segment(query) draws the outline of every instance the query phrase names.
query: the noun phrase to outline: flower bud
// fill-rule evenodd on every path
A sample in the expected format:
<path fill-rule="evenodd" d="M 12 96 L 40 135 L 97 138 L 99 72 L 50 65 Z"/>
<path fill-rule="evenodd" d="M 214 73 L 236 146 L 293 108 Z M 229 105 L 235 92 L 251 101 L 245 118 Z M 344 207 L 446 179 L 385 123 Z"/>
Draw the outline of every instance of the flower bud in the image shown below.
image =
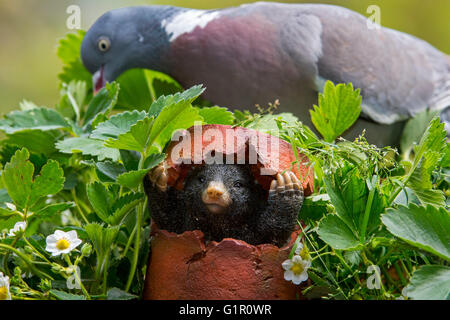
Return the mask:
<path fill-rule="evenodd" d="M 86 243 L 82 246 L 81 250 L 82 256 L 87 257 L 92 253 L 92 245 L 88 243 Z"/>

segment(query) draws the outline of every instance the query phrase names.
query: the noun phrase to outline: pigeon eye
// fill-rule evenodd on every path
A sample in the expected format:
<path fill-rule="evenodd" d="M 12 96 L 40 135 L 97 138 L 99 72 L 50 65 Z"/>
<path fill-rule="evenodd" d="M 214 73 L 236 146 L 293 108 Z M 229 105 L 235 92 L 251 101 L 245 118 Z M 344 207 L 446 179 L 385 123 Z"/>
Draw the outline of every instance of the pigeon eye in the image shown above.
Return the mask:
<path fill-rule="evenodd" d="M 98 41 L 98 49 L 103 52 L 106 52 L 110 47 L 110 41 L 109 39 L 105 37 L 101 37 Z"/>

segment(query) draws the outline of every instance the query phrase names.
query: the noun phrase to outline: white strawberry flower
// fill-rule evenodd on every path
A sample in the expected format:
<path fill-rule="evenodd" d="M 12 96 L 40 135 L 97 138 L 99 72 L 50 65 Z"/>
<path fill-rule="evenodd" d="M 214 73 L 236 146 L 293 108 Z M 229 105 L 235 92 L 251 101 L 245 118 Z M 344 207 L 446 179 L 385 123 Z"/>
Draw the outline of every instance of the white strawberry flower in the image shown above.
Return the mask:
<path fill-rule="evenodd" d="M 11 297 L 9 287 L 10 284 L 8 276 L 4 276 L 3 273 L 0 272 L 0 300 L 11 300 Z"/>
<path fill-rule="evenodd" d="M 10 228 L 8 235 L 12 237 L 14 237 L 15 236 L 17 232 L 22 231 L 22 232 L 25 231 L 26 226 L 26 222 L 24 222 L 20 221 L 22 222 L 17 222 L 11 230 Z"/>
<path fill-rule="evenodd" d="M 57 256 L 61 254 L 66 254 L 70 252 L 83 242 L 79 239 L 75 230 L 70 231 L 66 232 L 60 230 L 56 230 L 54 234 L 50 235 L 46 238 L 46 251 L 51 252 L 53 256 Z"/>
<path fill-rule="evenodd" d="M 283 269 L 285 270 L 284 275 L 285 280 L 290 281 L 297 285 L 304 281 L 308 280 L 308 275 L 307 270 L 311 265 L 311 260 L 303 260 L 300 255 L 295 255 L 290 259 L 285 260 L 282 264 Z"/>

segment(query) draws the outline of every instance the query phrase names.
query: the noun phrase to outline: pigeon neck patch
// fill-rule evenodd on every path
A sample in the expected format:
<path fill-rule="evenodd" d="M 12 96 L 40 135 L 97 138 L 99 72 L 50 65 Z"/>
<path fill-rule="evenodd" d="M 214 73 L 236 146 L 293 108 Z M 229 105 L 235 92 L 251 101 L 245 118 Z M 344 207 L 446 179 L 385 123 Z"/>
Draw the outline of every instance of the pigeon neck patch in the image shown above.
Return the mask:
<path fill-rule="evenodd" d="M 170 18 L 170 22 L 166 19 L 162 20 L 161 25 L 166 32 L 171 42 L 184 33 L 188 33 L 192 31 L 197 27 L 203 28 L 210 22 L 216 18 L 221 14 L 217 11 L 193 10 L 188 10 L 177 14 Z"/>

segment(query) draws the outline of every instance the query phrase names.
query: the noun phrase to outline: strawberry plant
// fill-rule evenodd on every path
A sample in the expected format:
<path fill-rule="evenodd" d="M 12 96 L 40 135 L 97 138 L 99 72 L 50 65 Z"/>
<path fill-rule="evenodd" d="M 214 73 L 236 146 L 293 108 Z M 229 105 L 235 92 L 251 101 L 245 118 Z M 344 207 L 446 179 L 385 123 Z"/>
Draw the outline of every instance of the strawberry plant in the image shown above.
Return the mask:
<path fill-rule="evenodd" d="M 363 134 L 353 142 L 337 138 L 355 122 L 361 111 L 360 92 L 349 85 L 327 83 L 318 103 L 311 112 L 312 120 L 322 139 L 290 113 L 273 114 L 277 103 L 256 114 L 210 105 L 199 97 L 205 89 L 200 84 L 185 91 L 170 77 L 154 71 L 137 69 L 128 71 L 93 96 L 90 75 L 81 63 L 79 52 L 83 32 L 68 35 L 60 41 L 57 53 L 64 66 L 59 78 L 60 99 L 53 108 L 40 107 L 26 100 L 20 104 L 20 109 L 5 115 L 0 121 L 0 129 L 5 136 L 0 142 L 0 299 L 135 299 L 141 297 L 148 256 L 151 218 L 142 184 L 144 176 L 164 159 L 165 148 L 176 130 L 191 127 L 195 123 L 240 125 L 278 136 L 292 144 L 294 151 L 306 154 L 313 163 L 315 176 L 315 191 L 305 201 L 298 217 L 304 240 L 296 254 L 308 259 L 308 271 L 302 269 L 303 293 L 306 298 L 342 299 L 448 299 L 450 291 L 450 223 L 449 200 L 450 149 L 444 126 L 436 115 L 423 114 L 411 120 L 401 141 L 402 154 L 391 148 L 379 148 L 367 142 Z M 411 128 L 423 128 L 420 134 Z M 294 259 L 294 247 L 290 257 Z"/>

